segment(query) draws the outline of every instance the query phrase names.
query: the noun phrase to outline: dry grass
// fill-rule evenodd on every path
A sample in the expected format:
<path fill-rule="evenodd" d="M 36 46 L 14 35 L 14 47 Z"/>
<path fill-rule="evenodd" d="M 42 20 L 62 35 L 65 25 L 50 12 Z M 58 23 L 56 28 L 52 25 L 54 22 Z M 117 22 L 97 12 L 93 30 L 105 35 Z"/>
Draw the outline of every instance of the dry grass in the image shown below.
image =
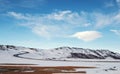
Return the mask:
<path fill-rule="evenodd" d="M 77 66 L 63 66 L 49 67 L 43 67 L 32 65 L 14 65 L 8 64 L 10 65 L 0 65 L 0 74 L 86 74 L 86 72 L 84 71 L 76 72 L 75 69 L 80 68 L 94 68 L 96 67 L 91 67 Z"/>

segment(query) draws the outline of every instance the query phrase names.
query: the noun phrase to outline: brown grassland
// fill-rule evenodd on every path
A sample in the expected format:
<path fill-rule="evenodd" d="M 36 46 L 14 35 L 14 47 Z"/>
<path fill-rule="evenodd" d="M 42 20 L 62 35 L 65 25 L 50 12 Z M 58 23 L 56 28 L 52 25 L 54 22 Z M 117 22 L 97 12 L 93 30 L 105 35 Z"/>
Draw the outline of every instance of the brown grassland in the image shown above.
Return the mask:
<path fill-rule="evenodd" d="M 43 67 L 35 65 L 16 65 L 18 64 L 14 65 L 12 64 L 9 64 L 5 65 L 0 65 L 0 74 L 86 74 L 86 72 L 84 71 L 77 71 L 76 73 L 75 69 L 79 68 L 83 69 L 84 68 L 94 68 L 96 67 L 91 67 L 77 66 L 59 66 L 47 67 Z"/>

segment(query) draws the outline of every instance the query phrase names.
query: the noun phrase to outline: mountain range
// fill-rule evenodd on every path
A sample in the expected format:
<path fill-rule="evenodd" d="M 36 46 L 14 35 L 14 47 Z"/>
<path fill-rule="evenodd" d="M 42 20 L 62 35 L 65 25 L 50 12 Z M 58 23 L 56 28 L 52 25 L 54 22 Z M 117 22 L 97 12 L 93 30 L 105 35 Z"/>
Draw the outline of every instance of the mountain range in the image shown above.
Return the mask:
<path fill-rule="evenodd" d="M 105 59 L 109 58 L 116 59 L 120 59 L 120 54 L 109 50 L 104 50 L 100 49 L 100 50 L 87 49 L 83 48 L 71 47 L 61 47 L 50 49 L 41 49 L 33 48 L 23 47 L 11 45 L 0 45 L 0 56 L 6 55 L 6 56 L 8 55 L 9 57 L 9 55 L 14 57 L 27 59 L 40 60 L 60 60 L 75 59 L 73 60 L 78 59 Z"/>

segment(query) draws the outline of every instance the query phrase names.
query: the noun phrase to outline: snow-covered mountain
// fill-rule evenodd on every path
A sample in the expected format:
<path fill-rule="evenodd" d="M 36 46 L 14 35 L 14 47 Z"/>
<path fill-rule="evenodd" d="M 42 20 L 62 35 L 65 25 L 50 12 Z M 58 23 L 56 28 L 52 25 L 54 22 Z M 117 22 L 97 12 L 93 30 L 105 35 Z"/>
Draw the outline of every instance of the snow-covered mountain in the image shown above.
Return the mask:
<path fill-rule="evenodd" d="M 61 60 L 65 59 L 63 60 L 70 59 L 104 59 L 109 58 L 116 59 L 120 59 L 120 54 L 118 53 L 113 52 L 108 50 L 98 50 L 86 49 L 82 48 L 70 47 L 62 47 L 51 49 L 41 49 L 31 48 L 21 47 L 10 45 L 0 45 L 0 58 L 6 57 L 7 58 L 9 56 L 20 58 L 28 59 L 39 60 L 43 59 L 44 60 Z"/>

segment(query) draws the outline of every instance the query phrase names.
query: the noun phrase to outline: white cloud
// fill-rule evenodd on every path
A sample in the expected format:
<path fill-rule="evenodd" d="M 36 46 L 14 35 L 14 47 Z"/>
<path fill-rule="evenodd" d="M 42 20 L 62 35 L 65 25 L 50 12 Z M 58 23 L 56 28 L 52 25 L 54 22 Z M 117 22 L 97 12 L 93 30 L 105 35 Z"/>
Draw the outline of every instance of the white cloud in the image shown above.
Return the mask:
<path fill-rule="evenodd" d="M 112 32 L 116 34 L 116 35 L 120 35 L 120 30 L 109 30 Z"/>
<path fill-rule="evenodd" d="M 98 29 L 102 27 L 111 26 L 120 26 L 120 20 L 119 22 L 120 17 L 120 13 L 118 12 L 119 13 L 106 14 L 95 12 L 91 13 L 83 12 L 85 11 L 79 12 L 73 12 L 69 10 L 64 10 L 66 11 L 57 11 L 47 14 L 37 14 L 35 15 L 27 14 L 12 12 L 8 12 L 8 14 L 6 15 L 8 15 L 15 18 L 16 19 L 17 19 L 19 23 L 21 25 L 29 28 L 33 31 L 32 32 L 40 36 L 45 37 L 54 37 L 58 36 L 56 37 L 66 36 L 70 35 L 72 31 L 79 31 L 81 27 L 82 28 L 87 28 L 89 27 L 91 29 L 96 29 L 94 28 Z M 19 21 L 23 21 L 21 22 L 19 22 Z"/>
<path fill-rule="evenodd" d="M 74 25 L 75 27 L 75 25 L 84 26 L 88 26 L 91 24 L 87 25 L 85 25 L 89 23 L 89 21 L 85 18 L 87 18 L 86 15 L 85 15 L 82 13 L 73 12 L 69 10 L 65 10 L 67 11 L 62 11 L 54 12 L 52 13 L 47 15 L 47 17 L 50 21 L 51 20 L 62 22 L 65 22 L 63 24 L 67 23 L 66 24 Z"/>
<path fill-rule="evenodd" d="M 58 27 L 54 26 L 50 26 L 42 25 L 44 26 L 37 25 L 39 26 L 34 26 L 32 29 L 33 32 L 38 35 L 44 37 L 48 38 L 60 36 L 61 33 L 59 32 L 61 32 Z"/>
<path fill-rule="evenodd" d="M 113 24 L 119 24 L 120 26 L 120 12 L 113 17 L 113 22 L 114 20 Z"/>
<path fill-rule="evenodd" d="M 33 32 L 38 35 L 40 36 L 47 37 L 63 36 L 68 34 L 68 32 L 79 26 L 80 27 L 86 27 L 91 25 L 83 16 L 83 15 L 78 13 L 67 10 L 65 11 L 59 11 L 48 14 L 41 14 L 35 15 L 25 14 L 13 12 L 8 12 L 8 15 L 15 18 L 15 19 L 19 19 L 17 20 L 19 21 L 23 20 L 24 22 L 21 23 L 20 21 L 20 25 L 29 27 L 32 31 Z"/>
<path fill-rule="evenodd" d="M 117 12 L 109 14 L 97 13 L 93 13 L 93 18 L 94 16 L 93 23 L 95 24 L 96 28 L 104 27 L 111 26 L 120 26 L 120 20 L 119 22 L 120 16 L 120 12 Z"/>
<path fill-rule="evenodd" d="M 67 10 L 65 11 L 60 11 L 56 13 L 56 12 L 49 15 L 48 16 L 49 19 L 59 20 L 63 20 L 67 18 L 66 16 L 71 15 L 73 13 L 71 11 Z"/>
<path fill-rule="evenodd" d="M 24 14 L 13 12 L 8 12 L 8 15 L 15 17 L 17 19 L 27 19 L 29 18 L 24 15 Z"/>
<path fill-rule="evenodd" d="M 72 35 L 72 37 L 74 37 L 80 39 L 84 41 L 91 41 L 96 39 L 102 37 L 101 33 L 96 31 L 85 31 L 81 32 L 78 32 Z"/>
<path fill-rule="evenodd" d="M 109 25 L 111 25 L 113 22 L 112 18 L 114 17 L 111 15 L 104 14 L 100 13 L 93 13 L 93 16 L 95 17 L 94 21 L 95 20 L 94 24 L 95 23 L 97 28 L 102 27 Z"/>

